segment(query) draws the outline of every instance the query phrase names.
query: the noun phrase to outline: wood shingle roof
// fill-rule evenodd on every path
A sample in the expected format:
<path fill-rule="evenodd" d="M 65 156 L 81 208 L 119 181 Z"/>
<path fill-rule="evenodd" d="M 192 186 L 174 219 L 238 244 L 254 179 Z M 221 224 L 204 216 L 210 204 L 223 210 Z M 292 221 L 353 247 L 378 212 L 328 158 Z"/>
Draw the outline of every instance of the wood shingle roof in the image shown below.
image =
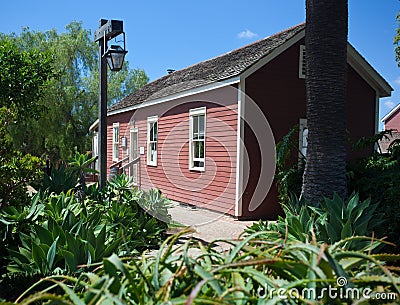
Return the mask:
<path fill-rule="evenodd" d="M 300 32 L 305 28 L 305 24 L 303 23 L 286 30 L 225 54 L 199 63 L 164 76 L 147 84 L 129 95 L 110 107 L 109 112 L 115 111 L 140 104 L 144 102 L 164 97 L 209 84 L 238 76 L 281 45 Z"/>

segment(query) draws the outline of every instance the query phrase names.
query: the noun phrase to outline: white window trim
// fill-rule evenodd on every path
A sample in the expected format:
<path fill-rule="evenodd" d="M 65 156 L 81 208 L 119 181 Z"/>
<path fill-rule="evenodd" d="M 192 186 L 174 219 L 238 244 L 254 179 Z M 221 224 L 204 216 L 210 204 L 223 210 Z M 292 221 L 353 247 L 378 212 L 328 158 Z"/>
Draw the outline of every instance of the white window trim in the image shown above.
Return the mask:
<path fill-rule="evenodd" d="M 194 171 L 201 171 L 201 172 L 205 171 L 206 163 L 206 124 L 207 120 L 206 113 L 206 107 L 198 107 L 200 108 L 190 109 L 189 112 L 189 170 Z M 194 160 L 193 155 L 193 150 L 192 146 L 193 140 L 193 116 L 197 116 L 198 115 L 204 115 L 204 158 L 202 158 L 198 160 Z M 194 161 L 202 161 L 204 165 L 203 167 L 195 167 L 194 165 Z"/>
<path fill-rule="evenodd" d="M 132 156 L 132 133 L 136 133 L 137 135 L 137 155 L 139 156 L 139 141 L 138 131 L 139 133 L 138 127 L 132 127 L 131 129 L 130 127 L 129 140 L 129 147 L 128 156 L 130 157 L 130 161 L 131 161 L 134 159 L 131 160 Z"/>
<path fill-rule="evenodd" d="M 120 161 L 119 160 L 119 148 L 120 140 L 119 142 L 120 134 L 120 124 L 118 123 L 113 123 L 113 130 L 112 137 L 113 135 L 112 142 L 112 160 L 116 162 Z M 116 136 L 115 131 L 117 127 L 118 129 L 118 141 L 114 141 L 116 140 Z M 118 157 L 115 157 L 117 151 L 118 149 Z M 117 146 L 117 150 L 116 148 Z"/>
<path fill-rule="evenodd" d="M 158 116 L 152 116 L 147 118 L 147 165 L 152 166 L 157 166 L 158 152 Z M 157 148 L 156 152 L 155 159 L 154 161 L 151 161 L 150 155 L 151 151 L 150 146 L 151 142 L 150 141 L 150 125 L 157 122 L 157 140 L 152 142 L 154 142 L 157 144 Z"/>
<path fill-rule="evenodd" d="M 299 69 L 298 74 L 299 78 L 304 79 L 305 79 L 306 76 L 305 71 L 306 67 L 305 66 L 305 45 L 300 45 L 299 60 Z"/>
<path fill-rule="evenodd" d="M 299 128 L 299 161 L 300 163 L 304 155 L 305 158 L 307 154 L 307 151 L 304 152 L 303 150 L 304 148 L 307 150 L 308 142 L 308 140 L 305 146 L 304 143 L 304 137 L 303 139 L 305 129 L 308 129 L 307 124 L 307 119 L 301 118 L 300 117 Z"/>
<path fill-rule="evenodd" d="M 95 157 L 93 156 L 98 156 L 98 132 L 94 132 L 93 134 L 92 143 L 92 156 Z"/>

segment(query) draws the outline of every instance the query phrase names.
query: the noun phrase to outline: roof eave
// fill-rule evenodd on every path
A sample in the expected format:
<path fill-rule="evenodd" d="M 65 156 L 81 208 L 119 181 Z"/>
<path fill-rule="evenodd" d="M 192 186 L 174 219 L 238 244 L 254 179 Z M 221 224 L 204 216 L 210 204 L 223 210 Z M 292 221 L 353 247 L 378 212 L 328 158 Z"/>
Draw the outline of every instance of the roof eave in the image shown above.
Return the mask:
<path fill-rule="evenodd" d="M 93 132 L 96 131 L 97 127 L 98 129 L 99 119 L 96 119 L 93 123 L 89 128 L 89 132 Z"/>
<path fill-rule="evenodd" d="M 400 109 L 400 103 L 390 111 L 387 115 L 383 117 L 381 121 L 384 122 L 388 120 L 396 111 Z"/>
<path fill-rule="evenodd" d="M 391 96 L 393 89 L 387 81 L 370 65 L 352 45 L 348 42 L 347 52 L 348 54 L 347 59 L 352 68 L 356 70 L 364 79 L 377 93 L 378 97 L 387 97 Z"/>

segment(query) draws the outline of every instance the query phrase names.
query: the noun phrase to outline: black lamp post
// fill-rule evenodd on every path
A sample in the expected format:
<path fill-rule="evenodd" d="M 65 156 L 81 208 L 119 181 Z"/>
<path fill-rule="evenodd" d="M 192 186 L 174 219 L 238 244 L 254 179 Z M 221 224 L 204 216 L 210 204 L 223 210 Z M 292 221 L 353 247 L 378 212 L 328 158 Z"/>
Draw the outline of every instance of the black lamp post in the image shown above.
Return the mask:
<path fill-rule="evenodd" d="M 99 26 L 94 35 L 95 41 L 99 43 L 99 72 L 100 76 L 99 91 L 99 116 L 98 135 L 99 167 L 100 171 L 99 178 L 99 188 L 101 189 L 105 186 L 107 179 L 107 100 L 107 63 L 112 71 L 117 71 L 121 70 L 125 56 L 127 52 L 125 49 L 125 34 L 123 31 L 123 21 L 115 20 L 109 20 L 101 19 Z M 107 42 L 121 34 L 123 34 L 123 48 L 118 45 L 113 45 L 109 48 L 107 48 Z"/>

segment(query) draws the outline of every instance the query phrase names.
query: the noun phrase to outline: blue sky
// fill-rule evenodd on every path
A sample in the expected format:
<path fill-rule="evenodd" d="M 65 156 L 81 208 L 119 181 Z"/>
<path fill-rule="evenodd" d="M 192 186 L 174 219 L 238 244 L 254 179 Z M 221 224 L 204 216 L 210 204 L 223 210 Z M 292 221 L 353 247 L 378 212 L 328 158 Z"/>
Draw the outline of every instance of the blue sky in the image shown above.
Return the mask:
<path fill-rule="evenodd" d="M 44 31 L 54 28 L 62 32 L 66 24 L 74 20 L 83 22 L 84 27 L 94 32 L 100 18 L 124 20 L 124 25 L 127 38 L 128 59 L 131 67 L 143 68 L 152 80 L 165 75 L 168 68 L 179 69 L 219 55 L 290 27 L 305 20 L 305 0 L 254 0 L 250 1 L 220 0 L 185 1 L 179 0 L 159 1 L 151 0 L 145 1 L 127 0 L 115 1 L 71 0 L 67 1 L 47 0 L 15 0 L 2 2 L 0 13 L 0 33 L 18 32 L 26 26 L 33 30 Z M 349 0 L 349 40 L 353 45 L 391 85 L 394 89 L 392 97 L 381 100 L 380 118 L 400 102 L 400 70 L 395 63 L 393 38 L 397 24 L 395 18 L 400 8 L 400 0 Z"/>

